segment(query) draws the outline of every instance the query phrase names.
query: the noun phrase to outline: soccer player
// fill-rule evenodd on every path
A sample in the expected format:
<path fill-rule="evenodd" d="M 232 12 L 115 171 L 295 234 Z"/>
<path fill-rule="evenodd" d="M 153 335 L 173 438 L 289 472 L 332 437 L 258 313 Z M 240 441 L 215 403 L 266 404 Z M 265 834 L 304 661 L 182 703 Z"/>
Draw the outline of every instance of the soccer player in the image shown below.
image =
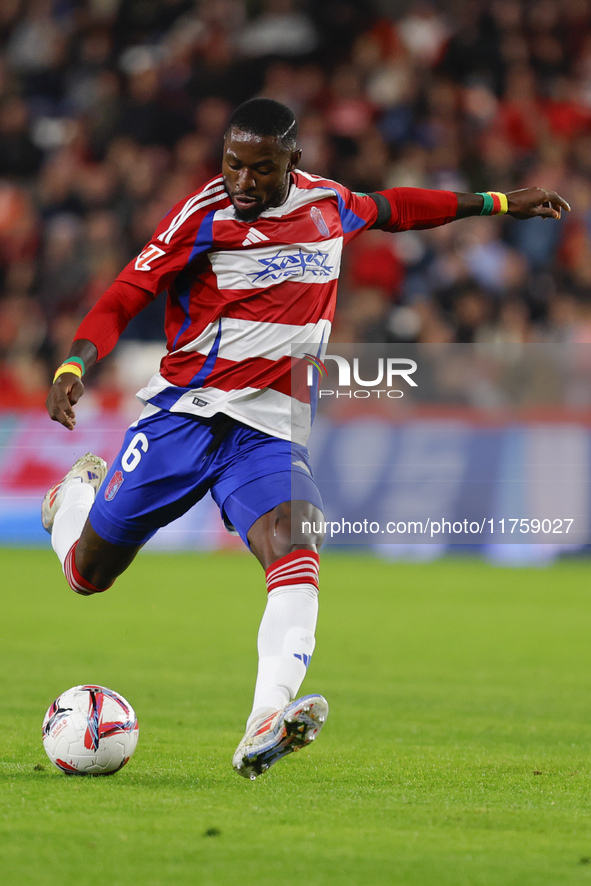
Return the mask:
<path fill-rule="evenodd" d="M 468 216 L 507 213 L 516 218 L 558 218 L 571 207 L 557 193 L 538 188 L 501 193 L 466 194 L 400 187 L 369 195 L 353 193 L 341 184 L 298 170 L 297 122 L 289 108 L 269 99 L 254 99 L 240 106 L 231 117 L 224 141 L 222 173 L 175 206 L 162 220 L 149 243 L 122 272 L 81 323 L 67 359 L 57 370 L 46 403 L 50 416 L 71 431 L 75 426 L 74 406 L 84 391 L 81 377 L 88 368 L 111 351 L 130 319 L 166 289 L 166 353 L 158 372 L 138 394 L 145 408 L 128 430 L 120 452 L 110 469 L 101 458 L 88 454 L 44 497 L 42 517 L 71 588 L 84 596 L 107 590 L 157 529 L 183 514 L 209 491 L 229 528 L 235 529 L 265 569 L 268 597 L 258 636 L 259 661 L 252 710 L 232 764 L 241 775 L 254 778 L 283 756 L 308 744 L 319 732 L 329 711 L 321 695 L 297 696 L 314 648 L 317 614 L 320 534 L 311 534 L 294 542 L 291 527 L 322 525 L 322 501 L 314 479 L 306 446 L 311 420 L 310 398 L 291 385 L 292 348 L 297 342 L 299 355 L 322 356 L 329 337 L 343 245 L 372 226 L 389 231 L 429 228 Z"/>

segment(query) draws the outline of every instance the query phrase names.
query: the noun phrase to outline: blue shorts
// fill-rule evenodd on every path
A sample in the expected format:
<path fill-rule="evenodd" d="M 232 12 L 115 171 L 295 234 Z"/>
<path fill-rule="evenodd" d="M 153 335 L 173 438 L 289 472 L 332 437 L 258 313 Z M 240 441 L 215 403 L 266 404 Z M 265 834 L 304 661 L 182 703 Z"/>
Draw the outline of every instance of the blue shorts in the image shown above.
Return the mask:
<path fill-rule="evenodd" d="M 104 539 L 118 545 L 142 545 L 160 528 L 182 515 L 210 491 L 228 528 L 234 528 L 246 544 L 248 530 L 259 517 L 286 501 L 303 500 L 323 509 L 320 493 L 314 480 L 306 447 L 276 438 L 222 416 L 207 422 L 185 415 L 162 411 L 139 421 L 127 430 L 123 445 L 98 492 L 89 516 L 92 527 Z"/>

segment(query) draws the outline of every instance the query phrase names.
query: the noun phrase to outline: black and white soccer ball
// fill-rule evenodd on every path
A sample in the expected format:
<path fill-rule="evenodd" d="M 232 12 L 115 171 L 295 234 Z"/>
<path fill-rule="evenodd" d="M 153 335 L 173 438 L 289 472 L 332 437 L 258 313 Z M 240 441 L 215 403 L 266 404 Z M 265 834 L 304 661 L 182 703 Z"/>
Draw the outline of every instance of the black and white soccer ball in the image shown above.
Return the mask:
<path fill-rule="evenodd" d="M 136 749 L 139 733 L 138 721 L 133 709 L 126 699 L 114 691 L 98 685 L 80 685 L 65 691 L 50 706 L 45 715 L 42 731 L 44 749 L 52 763 L 63 772 L 69 774 L 105 775 L 115 773 L 127 763 Z"/>

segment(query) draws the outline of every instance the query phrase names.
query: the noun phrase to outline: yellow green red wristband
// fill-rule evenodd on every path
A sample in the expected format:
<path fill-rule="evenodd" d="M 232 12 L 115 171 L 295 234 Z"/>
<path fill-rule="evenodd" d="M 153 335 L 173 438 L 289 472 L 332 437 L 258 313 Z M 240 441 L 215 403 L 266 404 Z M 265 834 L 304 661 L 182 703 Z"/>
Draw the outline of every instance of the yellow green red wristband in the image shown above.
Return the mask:
<path fill-rule="evenodd" d="M 79 357 L 75 356 L 71 356 L 64 361 L 62 365 L 69 364 L 77 364 L 80 368 L 82 372 L 82 375 L 84 375 L 86 370 L 85 369 L 85 365 L 83 360 Z"/>
<path fill-rule="evenodd" d="M 79 378 L 82 378 L 83 373 L 81 367 L 76 363 L 66 362 L 59 367 L 56 371 L 53 380 L 54 383 L 59 376 L 65 373 L 71 373 L 75 375 Z"/>
<path fill-rule="evenodd" d="M 506 214 L 508 211 L 508 200 L 506 194 L 499 192 L 492 192 L 477 192 L 477 194 L 483 198 L 483 206 L 480 215 L 483 216 L 487 216 L 501 214 Z"/>
<path fill-rule="evenodd" d="M 498 192 L 488 192 L 493 199 L 494 205 L 492 214 L 506 214 L 508 211 L 508 199 L 505 193 Z"/>

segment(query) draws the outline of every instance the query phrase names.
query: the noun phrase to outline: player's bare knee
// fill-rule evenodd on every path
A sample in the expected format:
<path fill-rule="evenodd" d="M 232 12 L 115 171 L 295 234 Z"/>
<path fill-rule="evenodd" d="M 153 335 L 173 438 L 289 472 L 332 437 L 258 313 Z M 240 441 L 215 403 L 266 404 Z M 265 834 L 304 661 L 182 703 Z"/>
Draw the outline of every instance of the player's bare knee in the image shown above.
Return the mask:
<path fill-rule="evenodd" d="M 64 564 L 64 572 L 72 589 L 86 596 L 104 591 L 110 588 L 118 577 L 127 569 L 139 550 L 139 546 L 114 545 L 98 536 L 87 521 L 79 541 L 71 549 Z"/>
<path fill-rule="evenodd" d="M 83 596 L 88 596 L 102 592 L 110 587 L 111 582 L 100 583 L 100 576 L 98 580 L 93 573 L 92 575 L 93 581 L 86 577 L 89 573 L 82 569 L 77 557 L 77 548 L 80 542 L 76 541 L 72 546 L 68 552 L 64 561 L 64 574 L 70 587 L 74 592 Z"/>
<path fill-rule="evenodd" d="M 326 531 L 326 524 L 323 513 L 315 506 L 305 501 L 295 501 L 275 508 L 274 536 L 280 539 L 287 546 L 293 549 L 300 547 L 316 547 L 321 545 Z"/>
<path fill-rule="evenodd" d="M 289 536 L 292 549 L 296 549 L 301 547 L 315 549 L 319 548 L 323 543 L 326 532 L 326 523 L 323 513 L 315 506 L 307 502 L 293 502 L 289 517 Z"/>
<path fill-rule="evenodd" d="M 285 502 L 261 517 L 253 526 L 248 536 L 251 549 L 265 568 L 277 560 L 297 549 L 316 551 L 323 542 L 325 531 L 325 523 L 323 513 L 311 503 L 303 502 Z"/>
<path fill-rule="evenodd" d="M 77 561 L 76 565 L 78 574 L 86 592 L 82 595 L 89 595 L 97 593 L 101 593 L 109 589 L 115 582 L 120 572 L 115 573 L 109 565 L 88 563 L 84 561 L 80 563 Z M 80 593 L 79 589 L 73 589 Z"/>

